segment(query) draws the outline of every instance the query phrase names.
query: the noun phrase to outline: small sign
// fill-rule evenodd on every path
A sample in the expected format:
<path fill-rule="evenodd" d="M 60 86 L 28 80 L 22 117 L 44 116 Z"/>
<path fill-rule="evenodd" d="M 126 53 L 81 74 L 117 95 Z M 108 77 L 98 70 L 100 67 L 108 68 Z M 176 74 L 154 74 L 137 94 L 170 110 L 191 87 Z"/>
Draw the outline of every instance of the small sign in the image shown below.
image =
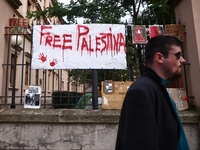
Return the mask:
<path fill-rule="evenodd" d="M 175 24 L 168 24 L 170 25 L 165 25 L 165 35 L 168 35 L 176 37 L 183 42 L 184 40 L 184 26 L 183 25 Z"/>
<path fill-rule="evenodd" d="M 13 27 L 14 26 L 22 26 L 24 28 L 28 28 L 28 19 L 20 18 L 13 18 L 9 19 L 9 26 Z"/>
<path fill-rule="evenodd" d="M 147 42 L 147 36 L 146 32 L 145 25 L 135 25 L 131 27 L 132 31 L 132 38 L 133 44 L 146 44 Z"/>
<path fill-rule="evenodd" d="M 157 37 L 155 36 L 160 36 L 164 35 L 164 32 L 163 25 L 149 25 L 150 38 Z"/>
<path fill-rule="evenodd" d="M 29 90 L 28 88 L 25 92 L 25 97 L 24 108 L 28 108 L 39 109 L 40 107 L 40 102 L 41 92 L 41 88 L 38 86 L 29 86 Z"/>
<path fill-rule="evenodd" d="M 111 81 L 105 81 L 105 88 L 104 86 L 105 90 L 105 93 L 113 93 L 113 82 Z"/>
<path fill-rule="evenodd" d="M 9 20 L 9 27 L 7 29 L 7 33 L 10 34 L 25 34 L 27 33 L 28 23 L 28 19 L 20 18 L 12 18 L 10 19 Z"/>

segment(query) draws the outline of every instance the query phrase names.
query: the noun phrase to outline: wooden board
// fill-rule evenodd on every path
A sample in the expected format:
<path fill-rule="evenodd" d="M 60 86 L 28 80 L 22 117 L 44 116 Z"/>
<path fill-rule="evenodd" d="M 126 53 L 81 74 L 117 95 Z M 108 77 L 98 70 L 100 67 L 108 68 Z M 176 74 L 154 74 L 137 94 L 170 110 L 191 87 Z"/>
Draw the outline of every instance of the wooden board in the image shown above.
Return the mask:
<path fill-rule="evenodd" d="M 126 93 L 128 89 L 133 82 L 133 81 L 104 81 L 101 83 L 102 87 L 102 109 L 121 109 Z M 111 90 L 106 90 L 108 89 L 113 89 Z M 107 88 L 106 86 L 107 84 Z"/>
<path fill-rule="evenodd" d="M 189 108 L 187 99 L 186 94 L 186 93 L 185 89 L 181 88 L 167 88 L 167 90 L 169 94 L 169 95 L 174 101 L 176 105 L 177 110 L 184 110 Z"/>

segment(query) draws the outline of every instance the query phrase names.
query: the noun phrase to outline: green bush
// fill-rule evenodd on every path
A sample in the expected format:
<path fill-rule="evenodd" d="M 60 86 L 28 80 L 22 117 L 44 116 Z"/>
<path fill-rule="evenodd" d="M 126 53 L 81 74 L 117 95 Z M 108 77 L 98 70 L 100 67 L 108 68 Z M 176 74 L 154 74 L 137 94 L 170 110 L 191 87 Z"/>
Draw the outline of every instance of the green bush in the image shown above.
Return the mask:
<path fill-rule="evenodd" d="M 53 108 L 58 109 L 62 108 L 61 109 L 65 108 L 69 109 L 73 109 L 75 108 L 78 101 L 81 95 L 81 93 L 72 92 L 64 91 L 54 91 L 52 94 L 52 104 Z"/>

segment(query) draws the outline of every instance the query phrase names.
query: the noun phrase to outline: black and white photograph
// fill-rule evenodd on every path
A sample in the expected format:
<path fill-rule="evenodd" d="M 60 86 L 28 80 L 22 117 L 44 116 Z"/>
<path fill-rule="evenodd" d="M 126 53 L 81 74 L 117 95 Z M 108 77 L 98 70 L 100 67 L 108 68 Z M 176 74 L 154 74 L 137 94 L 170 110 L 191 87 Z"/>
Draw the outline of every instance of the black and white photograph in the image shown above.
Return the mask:
<path fill-rule="evenodd" d="M 24 108 L 28 108 L 39 109 L 40 107 L 40 100 L 41 92 L 41 88 L 37 86 L 30 86 L 29 89 L 26 90 L 25 95 L 25 99 Z"/>

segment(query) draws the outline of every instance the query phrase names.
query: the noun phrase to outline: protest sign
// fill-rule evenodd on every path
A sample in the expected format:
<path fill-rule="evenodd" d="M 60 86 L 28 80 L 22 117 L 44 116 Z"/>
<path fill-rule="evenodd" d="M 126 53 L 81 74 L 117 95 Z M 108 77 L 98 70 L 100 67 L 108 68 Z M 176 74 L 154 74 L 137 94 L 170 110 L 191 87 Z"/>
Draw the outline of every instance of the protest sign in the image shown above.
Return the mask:
<path fill-rule="evenodd" d="M 145 25 L 135 25 L 131 27 L 132 31 L 132 36 L 133 44 L 146 44 L 147 42 L 147 36 L 146 32 Z"/>
<path fill-rule="evenodd" d="M 28 25 L 28 19 L 22 18 L 10 18 L 9 21 L 9 27 L 7 29 L 7 33 L 10 34 L 23 34 L 23 35 L 27 33 Z"/>
<path fill-rule="evenodd" d="M 150 37 L 151 38 L 158 36 L 160 36 L 164 35 L 164 32 L 163 25 L 149 25 L 149 29 Z"/>
<path fill-rule="evenodd" d="M 177 37 L 179 40 L 184 41 L 184 26 L 179 24 L 167 24 L 169 25 L 165 25 L 165 35 L 168 35 Z"/>
<path fill-rule="evenodd" d="M 33 33 L 33 43 L 32 66 L 31 64 L 32 69 L 126 69 L 127 66 L 126 61 L 126 55 L 125 29 L 124 25 L 101 24 L 81 25 L 77 25 L 40 25 L 34 26 Z"/>

